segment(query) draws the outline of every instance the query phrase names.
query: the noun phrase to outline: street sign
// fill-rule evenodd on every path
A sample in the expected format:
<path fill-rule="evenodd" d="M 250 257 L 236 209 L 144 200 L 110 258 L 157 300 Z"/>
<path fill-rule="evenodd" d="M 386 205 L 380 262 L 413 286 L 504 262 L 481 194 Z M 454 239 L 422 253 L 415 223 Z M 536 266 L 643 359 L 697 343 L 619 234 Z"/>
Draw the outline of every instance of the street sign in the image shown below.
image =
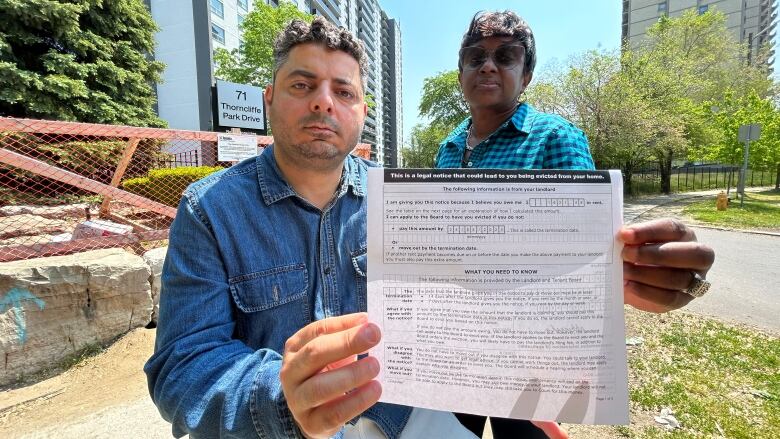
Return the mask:
<path fill-rule="evenodd" d="M 214 110 L 218 126 L 225 128 L 241 128 L 265 131 L 266 127 L 262 87 L 217 80 L 216 85 L 216 100 Z"/>
<path fill-rule="evenodd" d="M 759 124 L 749 124 L 747 125 L 740 125 L 738 132 L 738 139 L 740 142 L 753 141 L 760 139 L 761 125 Z"/>
<path fill-rule="evenodd" d="M 223 162 L 237 162 L 257 155 L 258 151 L 257 141 L 257 137 L 253 135 L 223 134 L 218 134 L 218 140 L 217 144 L 218 150 L 218 161 Z"/>

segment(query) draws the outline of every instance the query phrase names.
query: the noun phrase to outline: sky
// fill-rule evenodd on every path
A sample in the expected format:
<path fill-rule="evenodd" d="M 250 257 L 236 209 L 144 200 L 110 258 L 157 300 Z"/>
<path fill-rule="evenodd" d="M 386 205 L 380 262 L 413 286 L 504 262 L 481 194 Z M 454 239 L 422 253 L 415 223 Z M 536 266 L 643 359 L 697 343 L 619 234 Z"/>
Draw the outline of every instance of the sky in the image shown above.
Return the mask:
<path fill-rule="evenodd" d="M 380 5 L 390 17 L 399 20 L 402 37 L 402 74 L 404 143 L 408 142 L 412 127 L 423 120 L 419 118 L 418 108 L 424 79 L 443 71 L 457 68 L 457 55 L 462 36 L 474 14 L 481 10 L 513 10 L 528 22 L 536 38 L 537 54 L 536 72 L 540 71 L 552 62 L 564 62 L 572 56 L 594 49 L 616 50 L 620 47 L 622 2 L 618 0 L 548 0 L 544 1 L 520 0 L 509 1 L 505 0 L 472 1 L 452 0 L 380 0 Z M 774 70 L 778 72 L 778 60 Z"/>
<path fill-rule="evenodd" d="M 402 45 L 403 119 L 404 143 L 408 142 L 412 127 L 423 120 L 419 117 L 418 108 L 424 79 L 443 71 L 457 68 L 457 56 L 462 36 L 474 14 L 481 10 L 513 10 L 527 21 L 535 34 L 537 49 L 537 72 L 554 59 L 563 62 L 571 56 L 596 48 L 618 49 L 620 45 L 622 2 L 615 0 L 550 0 L 542 1 L 520 0 L 511 1 L 501 0 L 476 1 L 440 0 L 380 0 L 380 5 L 391 18 L 398 19 L 401 27 Z"/>

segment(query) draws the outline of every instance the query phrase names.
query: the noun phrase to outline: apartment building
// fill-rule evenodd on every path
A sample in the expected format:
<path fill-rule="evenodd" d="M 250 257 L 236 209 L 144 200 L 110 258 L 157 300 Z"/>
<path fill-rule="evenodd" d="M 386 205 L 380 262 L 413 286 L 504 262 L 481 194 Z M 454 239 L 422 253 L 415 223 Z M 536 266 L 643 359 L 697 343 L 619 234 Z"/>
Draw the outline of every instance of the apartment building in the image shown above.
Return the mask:
<path fill-rule="evenodd" d="M 681 15 L 684 11 L 692 9 L 700 13 L 704 13 L 710 10 L 718 10 L 726 15 L 726 25 L 739 41 L 748 45 L 748 59 L 754 58 L 758 49 L 767 44 L 772 44 L 776 33 L 775 29 L 777 22 L 777 0 L 623 0 L 622 17 L 622 39 L 633 46 L 642 40 L 648 28 L 664 15 L 672 17 Z M 774 50 L 772 47 L 767 65 L 772 65 L 774 56 Z"/>
<path fill-rule="evenodd" d="M 213 130 L 211 104 L 211 87 L 215 81 L 213 55 L 217 48 L 232 50 L 243 44 L 240 25 L 259 0 L 194 0 L 187 2 L 168 0 L 145 0 L 161 30 L 156 34 L 157 48 L 154 57 L 167 65 L 162 82 L 157 84 L 158 113 L 172 128 L 196 130 Z M 400 25 L 382 10 L 377 0 L 291 0 L 301 11 L 322 16 L 337 25 L 346 27 L 363 41 L 369 60 L 367 91 L 375 104 L 369 111 L 361 141 L 372 145 L 372 159 L 389 167 L 397 165 L 400 146 L 402 141 L 401 54 Z M 263 0 L 268 4 L 277 6 L 279 1 Z"/>

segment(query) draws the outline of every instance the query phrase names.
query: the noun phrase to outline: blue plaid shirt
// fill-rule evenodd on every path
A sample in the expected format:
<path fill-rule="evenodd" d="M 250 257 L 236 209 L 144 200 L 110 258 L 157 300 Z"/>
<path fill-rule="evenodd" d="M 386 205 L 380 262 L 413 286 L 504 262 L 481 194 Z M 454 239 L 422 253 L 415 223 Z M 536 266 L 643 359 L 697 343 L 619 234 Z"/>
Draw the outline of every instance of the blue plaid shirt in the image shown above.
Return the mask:
<path fill-rule="evenodd" d="M 560 116 L 539 112 L 527 103 L 522 103 L 518 107 L 513 116 L 504 123 L 491 135 L 476 146 L 472 152 L 467 163 L 462 163 L 466 142 L 467 132 L 471 122 L 471 116 L 465 120 L 441 143 L 435 162 L 437 168 L 457 168 L 461 167 L 476 168 L 531 169 L 571 169 L 590 170 L 595 168 L 585 134 L 570 122 Z"/>

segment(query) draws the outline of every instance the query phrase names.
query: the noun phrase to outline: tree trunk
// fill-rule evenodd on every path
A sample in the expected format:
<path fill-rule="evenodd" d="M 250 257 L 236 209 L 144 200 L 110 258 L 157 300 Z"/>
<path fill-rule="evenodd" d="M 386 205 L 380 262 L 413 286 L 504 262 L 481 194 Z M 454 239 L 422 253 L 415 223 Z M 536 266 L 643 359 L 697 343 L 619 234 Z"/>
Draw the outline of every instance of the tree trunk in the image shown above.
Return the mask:
<path fill-rule="evenodd" d="M 777 164 L 776 181 L 775 188 L 776 190 L 780 189 L 780 163 Z"/>
<path fill-rule="evenodd" d="M 661 189 L 662 193 L 667 194 L 671 194 L 671 167 L 673 155 L 673 151 L 665 151 L 663 156 L 659 160 L 661 183 Z"/>
<path fill-rule="evenodd" d="M 632 174 L 634 174 L 630 171 L 624 170 L 622 176 L 623 174 L 624 191 L 624 195 L 629 195 L 629 196 L 633 194 L 632 189 Z"/>

